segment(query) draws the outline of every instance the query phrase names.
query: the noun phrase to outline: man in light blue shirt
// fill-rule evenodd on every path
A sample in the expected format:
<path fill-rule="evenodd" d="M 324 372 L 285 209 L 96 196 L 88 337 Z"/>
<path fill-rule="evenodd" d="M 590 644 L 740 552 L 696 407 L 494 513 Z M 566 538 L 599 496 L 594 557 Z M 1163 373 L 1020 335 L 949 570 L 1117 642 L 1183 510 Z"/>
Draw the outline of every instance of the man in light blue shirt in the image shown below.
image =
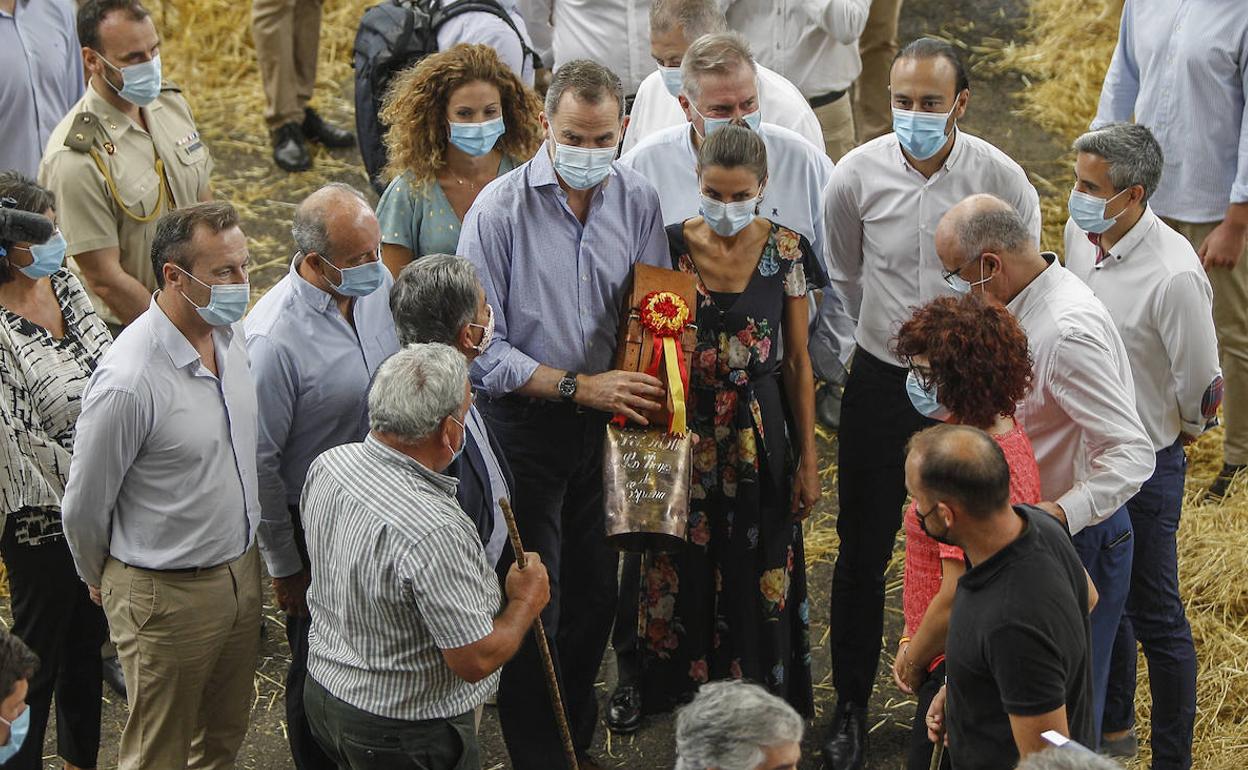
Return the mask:
<path fill-rule="evenodd" d="M 1208 495 L 1220 500 L 1236 475 L 1248 465 L 1248 103 L 1244 97 L 1248 77 L 1248 3 L 1217 0 L 1126 0 L 1122 14 L 1119 39 L 1104 82 L 1093 130 L 1115 122 L 1135 121 L 1151 129 L 1166 158 L 1161 181 L 1149 205 L 1169 226 L 1186 236 L 1200 256 L 1214 291 L 1213 309 L 1225 382 L 1224 419 L 1224 464 Z"/>
<path fill-rule="evenodd" d="M 253 539 L 260 519 L 256 465 L 256 395 L 239 322 L 248 301 L 248 248 L 235 210 L 226 202 L 210 202 L 177 209 L 158 220 L 151 257 L 161 287 L 147 309 L 120 335 L 101 360 L 85 391 L 62 510 L 64 531 L 79 573 L 97 602 L 102 602 L 127 682 L 129 714 L 120 742 L 120 768 L 232 767 L 247 730 L 260 629 L 260 565 Z"/>
<path fill-rule="evenodd" d="M 472 364 L 473 383 L 485 396 L 479 404 L 515 475 L 514 501 L 517 521 L 525 547 L 538 552 L 551 573 L 551 601 L 543 616 L 572 729 L 574 748 L 583 757 L 591 746 L 598 715 L 594 685 L 613 620 L 617 555 L 605 541 L 602 471 L 605 424 L 612 413 L 642 422 L 665 394 L 658 379 L 641 373 L 611 370 L 624 288 L 634 263 L 671 266 L 657 193 L 643 177 L 614 161 L 623 123 L 623 90 L 617 75 L 586 59 L 560 65 L 548 90 L 541 120 L 547 139 L 532 160 L 487 185 L 466 216 L 458 250 L 476 266 L 495 317 L 494 341 Z M 503 731 L 513 765 L 518 770 L 557 768 L 565 762 L 536 645 L 530 640 L 502 673 L 498 702 Z"/>
<path fill-rule="evenodd" d="M 6 73 L 0 80 L 0 131 L 0 170 L 17 170 L 33 178 L 36 174 L 47 142 L 54 128 L 83 94 L 85 88 L 81 51 L 75 27 L 73 5 L 67 0 L 0 0 L 0 72 Z"/>
<path fill-rule="evenodd" d="M 286 632 L 293 656 L 285 684 L 288 736 L 297 769 L 334 768 L 311 734 L 302 707 L 310 621 L 305 602 L 310 576 L 298 505 L 309 466 L 318 455 L 335 446 L 362 440 L 368 429 L 366 398 L 369 384 L 379 365 L 399 347 L 387 300 L 391 277 L 379 260 L 380 228 L 371 207 L 357 190 L 336 182 L 309 195 L 297 208 L 292 232 L 298 251 L 286 275 L 258 301 L 244 323 L 259 406 L 257 473 L 262 516 L 258 535 L 279 606 L 286 614 Z"/>

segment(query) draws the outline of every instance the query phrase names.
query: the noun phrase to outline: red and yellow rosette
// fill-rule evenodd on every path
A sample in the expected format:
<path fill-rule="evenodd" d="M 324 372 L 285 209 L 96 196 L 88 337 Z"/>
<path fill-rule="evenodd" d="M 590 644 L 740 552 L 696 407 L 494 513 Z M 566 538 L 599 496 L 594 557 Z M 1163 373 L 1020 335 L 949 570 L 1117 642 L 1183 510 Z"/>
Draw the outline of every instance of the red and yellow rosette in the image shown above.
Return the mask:
<path fill-rule="evenodd" d="M 653 353 L 646 373 L 665 381 L 671 404 L 671 419 L 667 430 L 672 435 L 683 436 L 687 430 L 685 395 L 688 389 L 689 375 L 678 341 L 690 322 L 691 311 L 684 299 L 673 291 L 652 291 L 644 297 L 640 305 L 640 324 L 654 335 Z M 660 375 L 661 364 L 665 376 Z"/>

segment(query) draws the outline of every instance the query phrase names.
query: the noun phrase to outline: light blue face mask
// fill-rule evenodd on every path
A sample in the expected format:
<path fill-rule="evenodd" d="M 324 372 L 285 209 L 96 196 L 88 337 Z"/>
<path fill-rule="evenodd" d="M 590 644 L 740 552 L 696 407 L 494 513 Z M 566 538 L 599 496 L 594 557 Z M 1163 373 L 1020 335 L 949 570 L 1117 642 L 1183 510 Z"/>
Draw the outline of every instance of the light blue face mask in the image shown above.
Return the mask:
<path fill-rule="evenodd" d="M 145 107 L 155 100 L 160 94 L 162 78 L 162 68 L 160 56 L 156 55 L 151 60 L 119 68 L 110 62 L 97 51 L 97 55 L 109 67 L 122 75 L 123 85 L 121 89 L 115 89 L 122 98 L 140 107 Z"/>
<path fill-rule="evenodd" d="M 612 163 L 617 155 L 617 147 L 592 148 L 578 147 L 561 144 L 552 140 L 555 147 L 553 165 L 560 178 L 574 189 L 585 190 L 593 187 L 602 182 L 610 173 Z"/>
<path fill-rule="evenodd" d="M 0 721 L 6 722 L 10 729 L 10 734 L 8 742 L 0 748 L 0 764 L 3 764 L 13 757 L 20 749 L 29 731 L 30 711 L 29 704 L 20 715 L 12 721 L 0 717 Z"/>
<path fill-rule="evenodd" d="M 683 87 L 683 81 L 680 67 L 666 67 L 659 64 L 658 68 L 667 91 L 674 97 L 680 93 Z"/>
<path fill-rule="evenodd" d="M 500 116 L 493 120 L 477 123 L 450 123 L 449 137 L 452 144 L 469 155 L 476 157 L 484 155 L 492 150 L 496 142 L 505 132 L 504 118 Z"/>
<path fill-rule="evenodd" d="M 934 420 L 945 421 L 952 415 L 946 407 L 939 403 L 934 389 L 929 389 L 924 387 L 912 369 L 908 372 L 906 384 L 907 393 L 913 406 L 920 414 Z"/>
<path fill-rule="evenodd" d="M 936 155 L 948 139 L 946 127 L 953 109 L 944 114 L 903 110 L 893 107 L 893 129 L 903 149 L 917 160 L 925 160 Z"/>
<path fill-rule="evenodd" d="M 182 296 L 190 303 L 205 322 L 213 326 L 227 326 L 237 322 L 243 317 L 249 303 L 250 291 L 249 282 L 233 284 L 206 284 L 179 266 L 175 266 L 194 281 L 210 289 L 210 299 L 208 305 L 203 307 L 198 306 L 182 292 Z"/>
<path fill-rule="evenodd" d="M 63 264 L 66 251 L 66 242 L 61 232 L 57 230 L 49 240 L 41 244 L 33 244 L 29 247 L 14 247 L 30 252 L 32 256 L 32 264 L 18 268 L 26 277 L 37 280 L 55 273 Z"/>
<path fill-rule="evenodd" d="M 335 284 L 326 274 L 326 279 L 336 292 L 345 296 L 356 297 L 368 296 L 379 288 L 383 284 L 386 269 L 380 258 L 365 264 L 349 268 L 338 268 L 322 255 L 318 255 L 322 264 L 330 267 L 339 272 L 340 280 Z"/>
<path fill-rule="evenodd" d="M 703 116 L 694 106 L 693 111 L 702 118 L 704 123 L 704 138 L 710 135 L 720 128 L 734 123 L 738 118 L 714 118 Z M 761 109 L 757 109 L 753 112 L 740 116 L 740 120 L 750 129 L 757 132 L 761 124 Z"/>
<path fill-rule="evenodd" d="M 981 279 L 973 283 L 968 281 L 957 272 L 946 277 L 946 283 L 957 295 L 965 295 L 970 293 L 975 286 L 979 286 L 984 284 L 991 280 L 996 274 Z M 960 270 L 970 265 L 969 260 Z M 978 259 L 982 260 L 982 256 Z"/>
<path fill-rule="evenodd" d="M 1106 218 L 1104 214 L 1108 204 L 1127 190 L 1123 190 L 1108 199 L 1103 199 L 1072 189 L 1068 202 L 1068 210 L 1071 218 L 1079 228 L 1086 232 L 1097 234 L 1103 233 L 1112 227 L 1126 210 L 1111 218 Z"/>
<path fill-rule="evenodd" d="M 737 234 L 754 220 L 758 197 L 746 201 L 728 202 L 716 201 L 702 194 L 700 206 L 700 213 L 714 232 L 722 237 L 730 237 Z"/>

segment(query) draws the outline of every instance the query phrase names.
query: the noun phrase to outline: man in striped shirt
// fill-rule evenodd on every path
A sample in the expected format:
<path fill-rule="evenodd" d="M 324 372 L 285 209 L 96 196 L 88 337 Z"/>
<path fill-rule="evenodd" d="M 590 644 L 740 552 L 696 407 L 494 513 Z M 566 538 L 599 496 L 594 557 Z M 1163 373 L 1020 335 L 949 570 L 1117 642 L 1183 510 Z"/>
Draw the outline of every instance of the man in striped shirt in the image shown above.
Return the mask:
<path fill-rule="evenodd" d="M 322 454 L 309 469 L 301 504 L 313 579 L 306 598 L 311 617 L 305 709 L 314 736 L 339 767 L 361 770 L 404 767 L 478 768 L 479 756 L 473 712 L 496 686 L 500 666 L 514 654 L 549 598 L 548 576 L 535 552 L 522 571 L 513 566 L 506 579 L 507 602 L 500 608 L 499 584 L 473 524 L 455 500 L 456 480 L 442 473 L 461 451 L 466 439 L 464 419 L 472 403 L 464 355 L 442 344 L 415 344 L 390 357 L 379 369 L 368 397 L 370 433 L 363 442 L 338 446 Z"/>

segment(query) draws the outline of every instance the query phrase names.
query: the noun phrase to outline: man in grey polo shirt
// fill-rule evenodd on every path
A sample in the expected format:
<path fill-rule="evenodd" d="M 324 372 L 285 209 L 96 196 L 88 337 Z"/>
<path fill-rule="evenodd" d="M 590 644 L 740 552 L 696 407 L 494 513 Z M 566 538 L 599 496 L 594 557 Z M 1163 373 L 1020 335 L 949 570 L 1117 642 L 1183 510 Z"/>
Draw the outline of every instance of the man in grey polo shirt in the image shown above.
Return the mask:
<path fill-rule="evenodd" d="M 466 444 L 465 419 L 472 404 L 464 355 L 447 345 L 413 343 L 387 360 L 379 369 L 368 396 L 370 432 L 363 442 L 341 445 L 322 454 L 309 470 L 301 504 L 312 577 L 306 601 L 312 617 L 304 707 L 314 736 L 338 766 L 354 770 L 418 767 L 467 769 L 480 767 L 473 712 L 496 686 L 500 666 L 513 656 L 549 598 L 548 575 L 535 552 L 522 571 L 513 566 L 506 578 L 507 603 L 501 609 L 498 582 L 474 526 L 455 500 L 456 480 L 442 473 Z"/>

